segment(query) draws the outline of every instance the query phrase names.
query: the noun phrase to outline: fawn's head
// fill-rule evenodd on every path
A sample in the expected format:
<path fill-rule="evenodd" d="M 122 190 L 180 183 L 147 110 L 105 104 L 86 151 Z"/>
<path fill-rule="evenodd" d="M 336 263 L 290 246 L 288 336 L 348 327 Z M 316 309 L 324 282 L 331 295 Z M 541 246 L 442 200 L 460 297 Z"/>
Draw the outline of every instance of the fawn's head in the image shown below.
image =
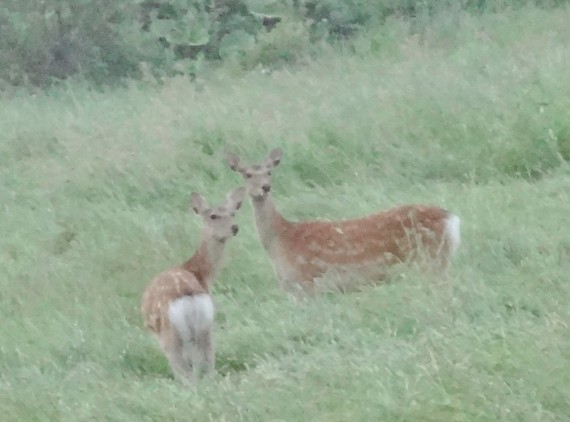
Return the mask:
<path fill-rule="evenodd" d="M 266 198 L 271 190 L 272 175 L 271 170 L 280 163 L 282 158 L 282 152 L 281 148 L 276 148 L 271 151 L 266 159 L 260 163 L 248 166 L 241 163 L 241 159 L 234 153 L 229 153 L 227 156 L 228 163 L 231 169 L 239 173 L 243 176 L 248 194 L 255 200 L 260 201 Z"/>
<path fill-rule="evenodd" d="M 202 217 L 203 221 L 203 228 L 208 235 L 221 242 L 223 242 L 237 234 L 239 229 L 237 224 L 235 224 L 235 213 L 241 207 L 245 194 L 245 187 L 235 189 L 227 194 L 225 201 L 221 204 L 216 206 L 209 206 L 205 200 L 200 194 L 193 192 L 191 195 L 190 206 L 194 212 Z"/>

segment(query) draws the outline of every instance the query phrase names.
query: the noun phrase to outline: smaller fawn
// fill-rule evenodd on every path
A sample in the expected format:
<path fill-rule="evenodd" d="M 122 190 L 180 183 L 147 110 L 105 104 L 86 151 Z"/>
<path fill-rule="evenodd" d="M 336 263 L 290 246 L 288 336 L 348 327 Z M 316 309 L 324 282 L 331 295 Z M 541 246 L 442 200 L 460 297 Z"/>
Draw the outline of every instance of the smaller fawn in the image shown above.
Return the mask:
<path fill-rule="evenodd" d="M 191 383 L 204 373 L 212 371 L 215 366 L 215 355 L 212 336 L 214 317 L 214 307 L 210 291 L 210 287 L 221 264 L 226 241 L 238 233 L 238 227 L 234 221 L 235 212 L 241 207 L 245 194 L 245 187 L 234 190 L 228 194 L 224 203 L 210 208 L 200 194 L 191 193 L 190 207 L 203 219 L 200 243 L 194 255 L 182 265 L 174 267 L 159 274 L 150 282 L 142 297 L 141 310 L 146 327 L 156 335 L 173 371 L 175 378 L 185 383 Z"/>
<path fill-rule="evenodd" d="M 226 156 L 231 169 L 242 174 L 248 193 L 252 200 L 256 225 L 262 244 L 268 253 L 282 288 L 298 297 L 315 294 L 326 281 L 331 281 L 333 290 L 355 290 L 364 284 L 374 283 L 385 279 L 387 269 L 394 264 L 413 261 L 423 264 L 428 268 L 443 272 L 460 242 L 460 218 L 439 207 L 423 205 L 404 205 L 365 217 L 351 220 L 291 222 L 282 216 L 276 208 L 271 193 L 272 169 L 281 163 L 282 150 L 278 148 L 271 151 L 268 158 L 259 164 L 247 166 L 243 164 L 238 156 L 232 153 Z"/>

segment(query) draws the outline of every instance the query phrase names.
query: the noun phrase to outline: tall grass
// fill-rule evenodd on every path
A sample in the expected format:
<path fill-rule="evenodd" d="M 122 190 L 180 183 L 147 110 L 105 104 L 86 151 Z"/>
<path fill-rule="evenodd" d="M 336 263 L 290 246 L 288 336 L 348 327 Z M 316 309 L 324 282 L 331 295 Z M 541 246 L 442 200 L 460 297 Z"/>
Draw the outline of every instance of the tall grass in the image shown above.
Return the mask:
<path fill-rule="evenodd" d="M 548 12 L 529 8 L 489 16 L 450 15 L 415 32 L 406 21 L 394 20 L 351 45 L 346 52 L 325 54 L 319 61 L 268 75 L 255 72 L 237 75 L 221 70 L 193 84 L 174 78 L 161 87 L 137 85 L 125 90 L 97 93 L 77 85 L 44 94 L 8 96 L 0 100 L 1 255 L 0 304 L 0 412 L 6 421 L 48 420 L 381 421 L 564 421 L 570 413 L 570 294 L 569 175 L 566 163 L 570 149 L 569 9 Z M 276 200 L 288 218 L 353 217 L 406 202 L 438 203 L 462 217 L 463 243 L 452 269 L 451 286 L 410 271 L 393 283 L 355 294 L 322 297 L 304 306 L 296 306 L 279 290 L 268 260 L 257 239 L 249 204 L 237 216 L 242 229 L 228 248 L 226 264 L 213 291 L 217 302 L 217 374 L 189 390 L 175 383 L 154 341 L 143 329 L 137 305 L 145 285 L 158 272 L 187 258 L 196 246 L 199 220 L 187 212 L 189 192 L 196 189 L 213 202 L 241 181 L 223 163 L 224 150 L 234 150 L 255 161 L 275 145 L 282 145 L 286 156 L 274 175 Z"/>

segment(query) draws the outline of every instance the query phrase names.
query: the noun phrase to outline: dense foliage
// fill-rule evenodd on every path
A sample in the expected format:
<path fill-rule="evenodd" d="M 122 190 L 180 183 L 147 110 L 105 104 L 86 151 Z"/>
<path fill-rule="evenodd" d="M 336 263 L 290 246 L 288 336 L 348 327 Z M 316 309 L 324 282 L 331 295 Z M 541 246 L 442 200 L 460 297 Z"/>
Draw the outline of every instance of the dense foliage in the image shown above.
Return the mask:
<path fill-rule="evenodd" d="M 43 86 L 72 76 L 81 77 L 97 84 L 108 84 L 127 77 L 139 78 L 149 75 L 160 77 L 181 74 L 196 75 L 205 60 L 236 60 L 240 67 L 250 68 L 258 65 L 273 66 L 296 60 L 311 53 L 311 46 L 324 40 L 331 42 L 353 36 L 364 26 L 380 24 L 391 16 L 404 16 L 421 23 L 440 10 L 469 10 L 474 12 L 520 5 L 528 0 L 482 0 L 177 0 L 4 0 L 0 9 L 0 82 L 3 86 L 29 84 Z M 537 0 L 541 6 L 555 6 L 566 0 Z"/>

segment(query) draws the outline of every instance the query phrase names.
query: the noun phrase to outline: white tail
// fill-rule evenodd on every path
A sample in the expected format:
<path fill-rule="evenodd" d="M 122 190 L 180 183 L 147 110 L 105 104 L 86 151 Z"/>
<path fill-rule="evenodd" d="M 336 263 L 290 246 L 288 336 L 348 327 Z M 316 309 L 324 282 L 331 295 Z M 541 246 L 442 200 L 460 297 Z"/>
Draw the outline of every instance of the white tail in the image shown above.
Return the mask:
<path fill-rule="evenodd" d="M 200 244 L 195 254 L 185 263 L 161 273 L 152 280 L 143 294 L 141 310 L 147 328 L 156 334 L 176 378 L 186 383 L 192 382 L 202 374 L 213 370 L 215 366 L 215 355 L 212 336 L 214 320 L 214 307 L 210 292 L 210 287 L 221 264 L 226 241 L 237 234 L 238 228 L 234 221 L 235 212 L 240 208 L 246 189 L 240 188 L 229 194 L 224 204 L 210 208 L 201 196 L 193 193 L 191 199 L 191 208 L 204 219 Z"/>
<path fill-rule="evenodd" d="M 182 356 L 184 360 L 191 363 L 194 377 L 199 376 L 214 367 L 214 357 L 212 339 L 212 335 L 214 320 L 214 305 L 210 294 L 197 294 L 192 296 L 185 296 L 171 302 L 168 309 L 168 315 L 170 322 L 179 334 L 182 344 Z"/>
<path fill-rule="evenodd" d="M 459 247 L 461 242 L 460 235 L 460 219 L 457 215 L 450 214 L 446 222 L 445 233 L 448 239 L 449 245 L 449 254 L 451 255 L 455 254 Z"/>
<path fill-rule="evenodd" d="M 344 283 L 342 289 L 358 288 L 358 284 L 380 281 L 384 278 L 387 268 L 394 264 L 414 260 L 440 271 L 444 270 L 460 242 L 460 221 L 458 217 L 439 207 L 423 205 L 405 205 L 359 219 L 328 222 L 323 221 L 291 222 L 284 218 L 276 208 L 271 193 L 272 169 L 280 163 L 282 158 L 282 149 L 274 149 L 263 163 L 249 166 L 243 165 L 236 154 L 228 154 L 230 168 L 242 174 L 253 205 L 257 229 L 262 243 L 268 253 L 283 289 L 295 293 L 315 294 L 317 289 L 316 281 L 326 275 L 340 276 Z"/>

